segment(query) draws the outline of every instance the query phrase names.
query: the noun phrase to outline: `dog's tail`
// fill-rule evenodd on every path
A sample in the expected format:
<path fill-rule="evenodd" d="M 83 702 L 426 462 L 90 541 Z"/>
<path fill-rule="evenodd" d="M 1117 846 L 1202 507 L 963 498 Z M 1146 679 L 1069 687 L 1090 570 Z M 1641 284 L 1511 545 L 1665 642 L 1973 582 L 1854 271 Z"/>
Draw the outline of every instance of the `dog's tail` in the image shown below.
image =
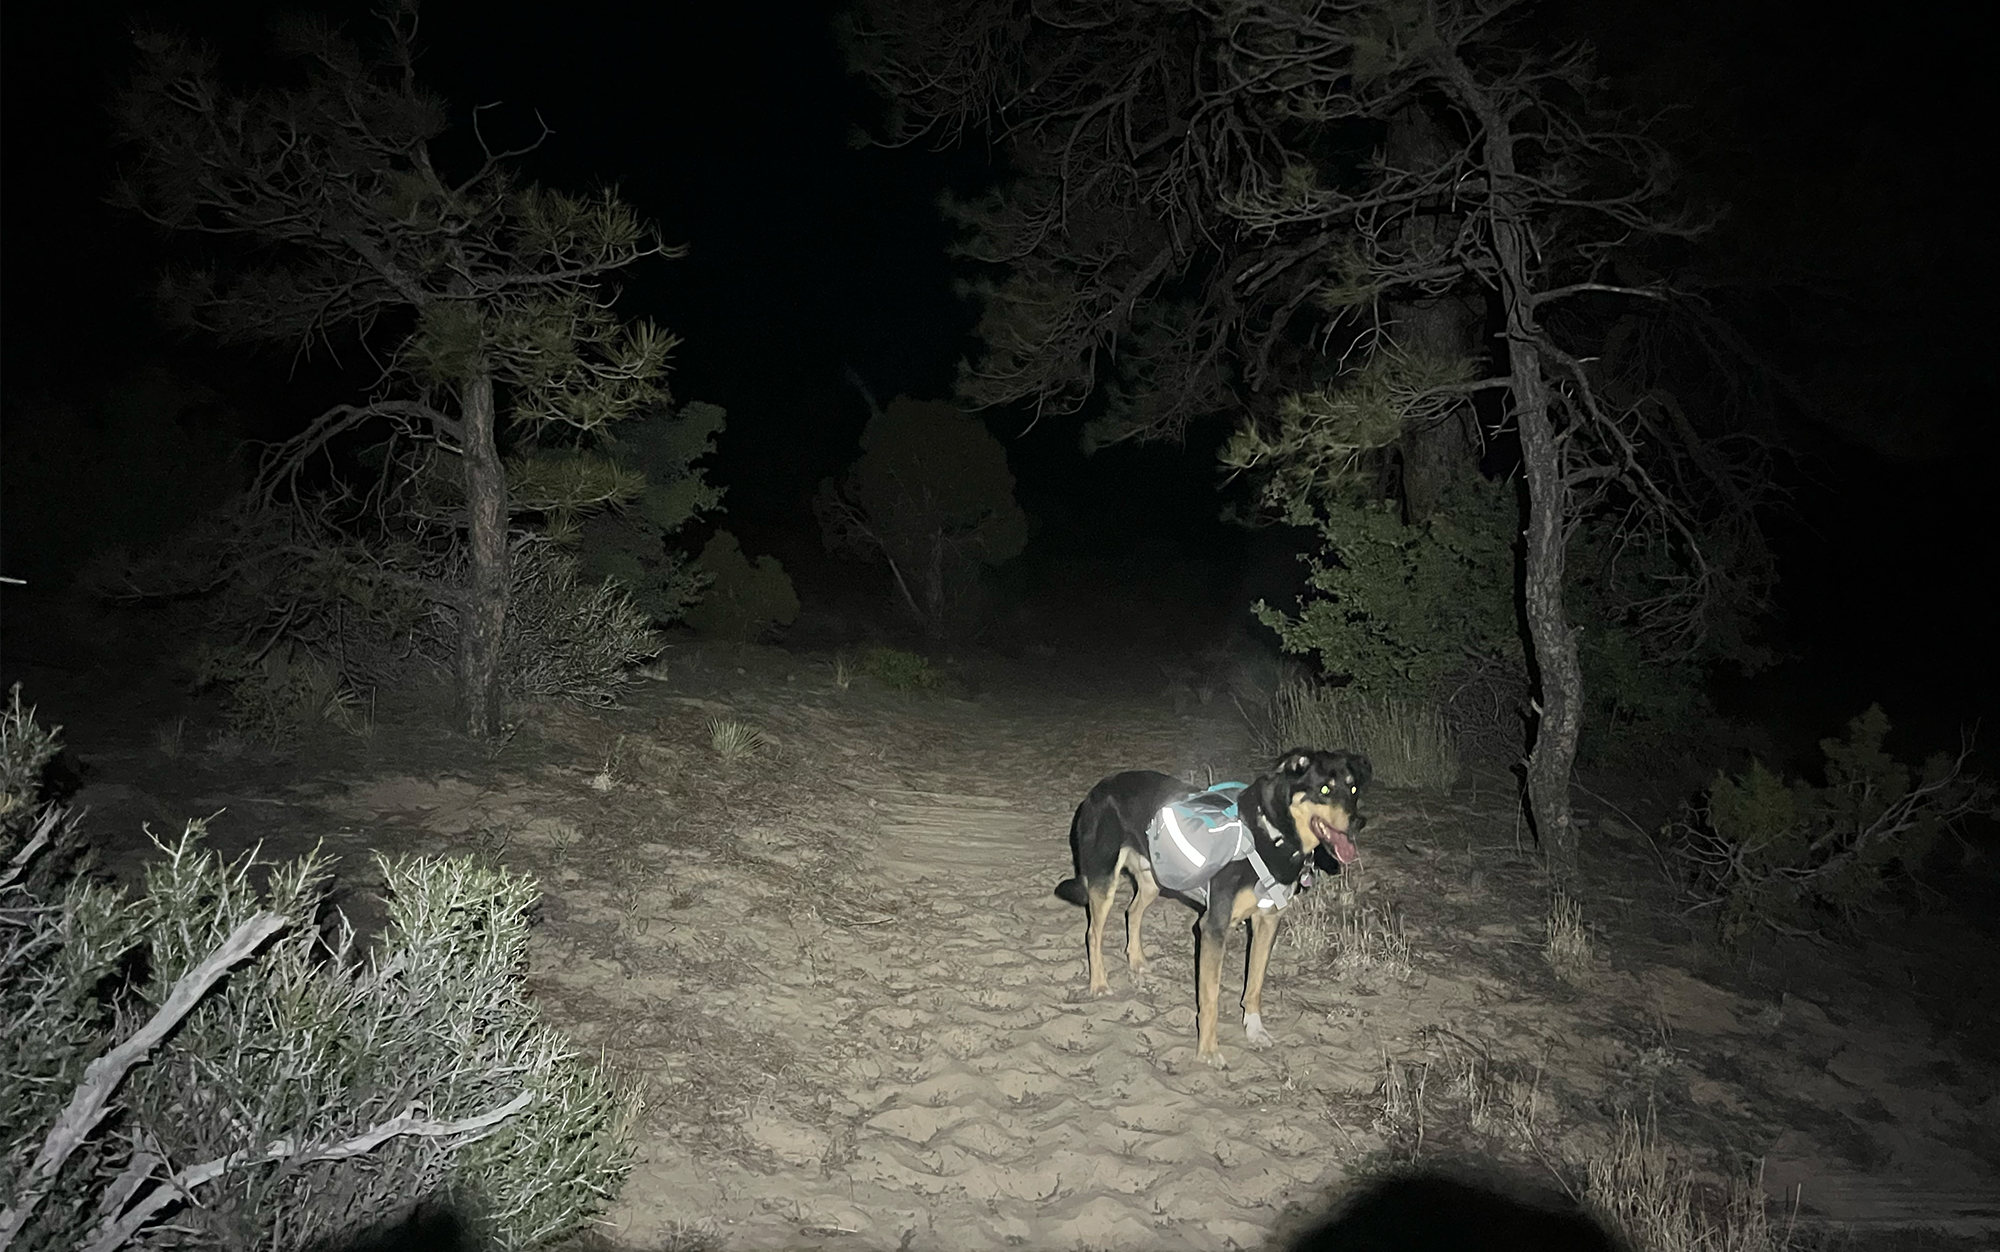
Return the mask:
<path fill-rule="evenodd" d="M 1056 897 L 1079 907 L 1088 907 L 1088 892 L 1081 872 L 1076 876 L 1066 879 L 1056 885 L 1053 893 Z M 1083 832 L 1082 827 L 1086 820 L 1086 812 L 1092 807 L 1087 799 L 1083 804 L 1079 805 L 1072 819 L 1070 831 L 1070 841 L 1074 863 L 1080 872 L 1083 862 L 1081 853 Z"/>

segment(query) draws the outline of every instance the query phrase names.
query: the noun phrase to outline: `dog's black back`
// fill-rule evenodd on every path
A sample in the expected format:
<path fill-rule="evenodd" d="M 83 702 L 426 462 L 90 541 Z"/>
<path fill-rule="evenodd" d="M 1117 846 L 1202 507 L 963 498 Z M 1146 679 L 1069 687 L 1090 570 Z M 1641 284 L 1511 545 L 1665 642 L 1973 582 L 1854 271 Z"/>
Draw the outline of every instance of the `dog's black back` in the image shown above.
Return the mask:
<path fill-rule="evenodd" d="M 1146 831 L 1154 815 L 1166 804 L 1196 793 L 1196 789 L 1176 778 L 1154 771 L 1127 771 L 1102 779 L 1079 806 L 1072 821 L 1071 840 L 1078 875 L 1056 885 L 1055 895 L 1075 905 L 1087 906 L 1086 880 L 1105 881 L 1113 875 L 1121 846 L 1143 856 L 1148 853 Z"/>

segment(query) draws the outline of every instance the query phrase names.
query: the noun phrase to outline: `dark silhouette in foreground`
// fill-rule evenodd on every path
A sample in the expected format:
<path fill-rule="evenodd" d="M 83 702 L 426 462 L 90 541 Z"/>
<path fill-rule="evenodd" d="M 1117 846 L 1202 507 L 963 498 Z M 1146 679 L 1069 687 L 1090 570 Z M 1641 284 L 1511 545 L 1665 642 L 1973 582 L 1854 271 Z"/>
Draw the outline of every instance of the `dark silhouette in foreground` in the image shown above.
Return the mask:
<path fill-rule="evenodd" d="M 1328 1221 L 1312 1228 L 1292 1244 L 1289 1252 L 1426 1252 L 1453 1249 L 1483 1252 L 1620 1252 L 1621 1244 L 1571 1205 L 1534 1203 L 1482 1185 L 1438 1175 L 1409 1175 L 1377 1182 L 1347 1200 Z"/>
<path fill-rule="evenodd" d="M 1357 1192 L 1289 1245 L 1287 1252 L 1623 1252 L 1623 1245 L 1560 1196 L 1528 1197 L 1442 1174 L 1411 1174 L 1375 1182 Z M 465 1217 L 444 1204 L 425 1204 L 401 1220 L 339 1243 L 335 1252 L 479 1252 L 484 1246 Z M 577 1247 L 588 1249 L 615 1247 L 586 1237 Z"/>

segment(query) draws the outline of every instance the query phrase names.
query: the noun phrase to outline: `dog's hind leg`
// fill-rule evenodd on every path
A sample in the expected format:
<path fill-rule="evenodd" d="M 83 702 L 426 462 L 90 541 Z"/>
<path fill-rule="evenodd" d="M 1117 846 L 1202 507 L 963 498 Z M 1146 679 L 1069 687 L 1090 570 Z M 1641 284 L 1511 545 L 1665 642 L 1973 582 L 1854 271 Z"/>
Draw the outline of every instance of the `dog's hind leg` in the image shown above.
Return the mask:
<path fill-rule="evenodd" d="M 1087 936 L 1087 962 L 1089 973 L 1088 993 L 1095 996 L 1108 994 L 1109 989 L 1102 951 L 1104 934 L 1107 928 L 1110 909 L 1116 894 L 1120 873 L 1126 868 L 1127 852 L 1121 848 L 1109 873 L 1101 876 L 1086 873 L 1082 878 L 1088 913 Z"/>
<path fill-rule="evenodd" d="M 1147 968 L 1142 939 L 1143 918 L 1147 908 L 1161 895 L 1158 883 L 1150 869 L 1141 864 L 1130 864 L 1129 868 L 1134 879 L 1135 894 L 1126 911 L 1127 931 L 1126 953 L 1129 968 L 1136 982 L 1142 980 Z"/>
<path fill-rule="evenodd" d="M 1247 1041 L 1252 1047 L 1269 1048 L 1276 1041 L 1263 1025 L 1261 1018 L 1261 992 L 1280 919 L 1275 910 L 1255 909 L 1249 916 L 1251 934 L 1243 1004 Z"/>

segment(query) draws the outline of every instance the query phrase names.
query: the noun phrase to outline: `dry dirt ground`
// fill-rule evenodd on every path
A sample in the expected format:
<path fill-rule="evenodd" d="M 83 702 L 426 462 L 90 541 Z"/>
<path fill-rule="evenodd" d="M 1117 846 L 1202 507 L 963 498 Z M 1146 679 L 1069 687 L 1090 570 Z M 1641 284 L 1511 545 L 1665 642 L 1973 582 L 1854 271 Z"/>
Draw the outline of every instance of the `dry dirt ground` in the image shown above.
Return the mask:
<path fill-rule="evenodd" d="M 1265 1247 L 1321 1212 L 1355 1179 L 1410 1160 L 1517 1176 L 1546 1189 L 1611 1140 L 1620 1111 L 1656 1113 L 1661 1134 L 1715 1183 L 1762 1166 L 1765 1189 L 1861 1248 L 1875 1228 L 1928 1220 L 1961 1237 L 1920 1246 L 1974 1246 L 2000 1223 L 2000 1114 L 1993 1074 L 1899 999 L 1859 986 L 1801 993 L 1738 977 L 1706 982 L 1643 898 L 1657 871 L 1644 838 L 1607 811 L 1593 815 L 1595 964 L 1577 982 L 1560 981 L 1541 958 L 1546 899 L 1505 788 L 1493 780 L 1439 795 L 1381 787 L 1370 796 L 1360 875 L 1310 896 L 1281 932 L 1265 1020 L 1285 1046 L 1260 1053 L 1244 1045 L 1239 1015 L 1224 1020 L 1225 1070 L 1195 1063 L 1191 915 L 1163 902 L 1149 931 L 1153 981 L 1134 988 L 1111 936 L 1112 996 L 1083 999 L 1083 916 L 1049 892 L 1068 873 L 1067 820 L 1088 785 L 1114 768 L 1153 767 L 1200 779 L 1253 773 L 1258 751 L 1236 711 L 1049 658 L 969 663 L 938 693 L 898 694 L 863 676 L 841 686 L 829 657 L 684 646 L 618 710 L 534 710 L 505 744 L 476 746 L 383 720 L 371 739 L 272 763 L 215 751 L 163 719 L 139 735 L 71 729 L 92 833 L 118 861 L 144 820 L 164 827 L 216 811 L 214 842 L 284 855 L 321 841 L 342 857 L 351 911 L 370 912 L 368 850 L 483 853 L 536 876 L 545 889 L 530 981 L 548 1015 L 638 1083 L 647 1100 L 637 1164 L 604 1232 L 621 1248 L 1213 1249 Z M 761 752 L 727 763 L 708 746 L 713 718 L 741 720 L 771 737 Z"/>

